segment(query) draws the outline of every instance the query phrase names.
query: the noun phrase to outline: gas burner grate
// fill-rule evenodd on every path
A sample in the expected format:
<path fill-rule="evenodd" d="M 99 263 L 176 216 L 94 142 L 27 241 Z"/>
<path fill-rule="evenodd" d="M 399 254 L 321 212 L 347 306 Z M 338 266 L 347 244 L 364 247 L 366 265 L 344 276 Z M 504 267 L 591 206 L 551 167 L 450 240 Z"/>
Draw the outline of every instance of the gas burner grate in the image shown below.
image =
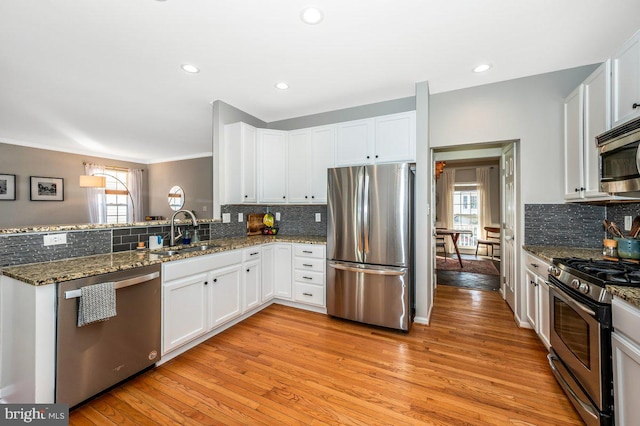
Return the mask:
<path fill-rule="evenodd" d="M 600 260 L 576 258 L 560 258 L 554 260 L 554 264 L 561 265 L 566 269 L 578 271 L 587 276 L 596 279 L 604 284 L 613 284 L 629 286 L 640 286 L 640 265 L 635 263 L 623 260 L 614 261 L 608 260 Z"/>

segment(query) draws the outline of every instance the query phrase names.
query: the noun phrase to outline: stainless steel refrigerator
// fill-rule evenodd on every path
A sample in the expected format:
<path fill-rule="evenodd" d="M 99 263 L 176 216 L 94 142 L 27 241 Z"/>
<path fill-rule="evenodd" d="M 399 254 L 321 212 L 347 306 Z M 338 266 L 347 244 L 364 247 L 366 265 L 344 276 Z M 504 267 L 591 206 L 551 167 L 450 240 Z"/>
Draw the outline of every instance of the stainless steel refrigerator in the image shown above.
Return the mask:
<path fill-rule="evenodd" d="M 374 325 L 409 331 L 414 315 L 414 277 L 413 210 L 414 174 L 409 163 L 390 164 L 334 168 L 328 170 L 327 287 L 327 310 L 329 315 Z"/>

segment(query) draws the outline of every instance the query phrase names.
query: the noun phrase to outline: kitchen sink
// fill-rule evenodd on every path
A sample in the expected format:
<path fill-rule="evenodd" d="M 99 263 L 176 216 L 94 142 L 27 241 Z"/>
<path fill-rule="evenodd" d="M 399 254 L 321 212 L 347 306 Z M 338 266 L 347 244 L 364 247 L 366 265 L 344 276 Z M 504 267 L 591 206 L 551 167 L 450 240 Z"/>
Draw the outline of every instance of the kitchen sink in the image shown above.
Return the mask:
<path fill-rule="evenodd" d="M 200 245 L 181 249 L 180 251 L 186 252 L 203 251 L 219 247 L 218 245 L 210 245 L 206 244 L 208 245 Z"/>
<path fill-rule="evenodd" d="M 182 253 L 189 252 L 196 252 L 203 251 L 219 247 L 219 245 L 211 244 L 203 244 L 205 245 L 200 245 L 189 247 L 172 249 L 168 250 L 163 250 L 155 252 L 155 251 L 150 253 L 162 257 L 168 257 Z"/>

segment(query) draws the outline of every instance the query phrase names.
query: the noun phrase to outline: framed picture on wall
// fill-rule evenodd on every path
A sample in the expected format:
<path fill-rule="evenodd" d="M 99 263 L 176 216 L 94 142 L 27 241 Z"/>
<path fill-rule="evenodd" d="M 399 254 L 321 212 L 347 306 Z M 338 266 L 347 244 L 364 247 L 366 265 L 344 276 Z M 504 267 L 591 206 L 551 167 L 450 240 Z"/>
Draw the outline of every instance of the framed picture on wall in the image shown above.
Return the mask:
<path fill-rule="evenodd" d="M 30 201 L 64 201 L 64 187 L 63 178 L 42 177 L 34 176 L 30 176 Z"/>
<path fill-rule="evenodd" d="M 16 175 L 10 174 L 0 174 L 0 201 L 11 201 L 16 200 L 16 184 L 15 186 L 16 179 Z"/>

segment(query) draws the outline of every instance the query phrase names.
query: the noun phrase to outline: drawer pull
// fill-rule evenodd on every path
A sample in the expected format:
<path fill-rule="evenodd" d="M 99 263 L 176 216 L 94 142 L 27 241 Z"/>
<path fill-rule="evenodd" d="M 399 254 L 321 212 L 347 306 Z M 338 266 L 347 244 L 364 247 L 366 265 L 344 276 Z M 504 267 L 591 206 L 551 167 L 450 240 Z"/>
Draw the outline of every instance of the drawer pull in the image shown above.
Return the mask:
<path fill-rule="evenodd" d="M 313 280 L 313 278 L 311 277 L 304 276 L 301 278 L 309 280 Z"/>
<path fill-rule="evenodd" d="M 537 268 L 540 266 L 538 264 L 534 263 L 532 263 L 531 266 L 535 268 Z"/>
<path fill-rule="evenodd" d="M 313 294 L 308 292 L 303 292 L 302 294 L 305 296 L 313 296 Z"/>
<path fill-rule="evenodd" d="M 258 252 L 252 252 L 254 253 L 250 253 L 250 256 L 258 255 L 260 253 Z"/>
<path fill-rule="evenodd" d="M 314 252 L 310 250 L 303 250 L 303 254 L 304 253 L 312 254 Z"/>
<path fill-rule="evenodd" d="M 313 267 L 313 265 L 311 264 L 303 264 L 303 266 L 308 267 Z"/>

